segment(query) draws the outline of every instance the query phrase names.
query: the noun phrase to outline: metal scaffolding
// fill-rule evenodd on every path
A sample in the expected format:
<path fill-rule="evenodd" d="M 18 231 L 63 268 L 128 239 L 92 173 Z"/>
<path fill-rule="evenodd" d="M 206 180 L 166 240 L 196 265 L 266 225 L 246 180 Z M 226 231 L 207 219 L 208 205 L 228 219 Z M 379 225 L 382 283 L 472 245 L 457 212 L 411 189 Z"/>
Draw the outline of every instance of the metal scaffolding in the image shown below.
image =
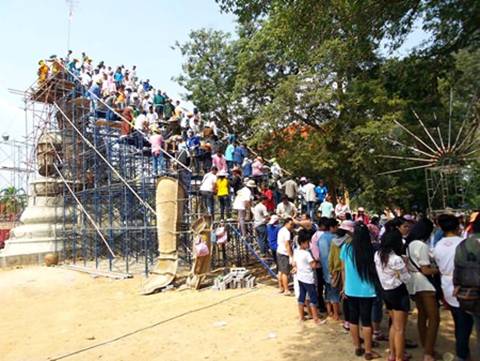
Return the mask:
<path fill-rule="evenodd" d="M 62 231 L 56 236 L 63 244 L 62 258 L 68 262 L 88 268 L 125 274 L 139 273 L 150 274 L 158 254 L 155 203 L 156 181 L 151 168 L 151 154 L 149 145 L 140 134 L 121 136 L 120 122 L 106 120 L 104 111 L 108 106 L 89 92 L 73 74 L 65 69 L 51 77 L 37 87 L 33 87 L 27 92 L 29 101 L 28 109 L 33 109 L 40 118 L 36 149 L 38 170 L 41 175 L 60 179 L 63 185 L 62 194 L 63 198 Z M 165 153 L 171 164 L 167 174 L 180 180 L 187 192 L 179 234 L 178 257 L 188 266 L 192 263 L 192 242 L 189 224 L 201 213 L 198 176 L 193 176 L 188 168 L 169 154 Z M 212 266 L 226 266 L 228 261 L 236 265 L 246 264 L 252 260 L 248 247 L 232 228 L 230 241 L 226 246 L 213 250 Z"/>

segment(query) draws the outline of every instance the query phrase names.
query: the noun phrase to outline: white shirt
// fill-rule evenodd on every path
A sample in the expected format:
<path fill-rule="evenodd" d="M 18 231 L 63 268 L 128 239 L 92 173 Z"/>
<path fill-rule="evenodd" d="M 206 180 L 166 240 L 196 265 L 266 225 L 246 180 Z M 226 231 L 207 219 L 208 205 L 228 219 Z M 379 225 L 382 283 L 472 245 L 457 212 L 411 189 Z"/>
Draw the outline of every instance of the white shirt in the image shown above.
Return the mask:
<path fill-rule="evenodd" d="M 407 287 L 409 291 L 409 294 L 414 295 L 418 292 L 425 291 L 435 291 L 434 287 L 424 274 L 419 271 L 415 266 L 415 265 L 420 268 L 423 266 L 430 266 L 431 264 L 429 252 L 429 248 L 427 244 L 419 240 L 415 240 L 410 243 L 408 247 L 407 253 L 409 256 L 407 264 L 408 269 L 411 275 L 411 277 L 407 284 Z M 414 265 L 412 262 L 413 259 Z"/>
<path fill-rule="evenodd" d="M 448 304 L 454 307 L 459 307 L 458 300 L 453 295 L 454 287 L 453 282 L 454 260 L 456 247 L 463 239 L 457 236 L 451 237 L 443 237 L 436 245 L 433 251 L 433 254 L 441 275 L 441 284 L 445 300 Z"/>
<path fill-rule="evenodd" d="M 258 227 L 258 226 L 266 223 L 267 219 L 267 218 L 269 214 L 266 207 L 263 203 L 259 202 L 253 209 L 254 223 L 254 227 Z"/>
<path fill-rule="evenodd" d="M 135 129 L 139 131 L 143 131 L 145 126 L 145 124 L 147 121 L 147 119 L 145 115 L 143 114 L 139 114 L 135 120 L 134 127 Z"/>
<path fill-rule="evenodd" d="M 278 243 L 277 249 L 277 253 L 287 256 L 288 256 L 287 247 L 287 243 L 290 241 L 291 237 L 290 231 L 285 227 L 282 227 L 279 231 L 277 237 L 277 245 Z"/>
<path fill-rule="evenodd" d="M 308 250 L 299 249 L 295 249 L 294 254 L 294 260 L 297 272 L 296 273 L 298 281 L 309 284 L 314 284 L 314 275 L 313 270 L 310 265 L 310 262 L 314 261 L 314 260 L 311 254 Z"/>
<path fill-rule="evenodd" d="M 235 199 L 233 203 L 233 209 L 236 210 L 244 210 L 246 209 L 246 205 L 251 199 L 252 195 L 251 191 L 248 187 L 244 187 L 237 191 L 237 193 Z"/>
<path fill-rule="evenodd" d="M 306 202 L 314 202 L 317 200 L 315 192 L 315 185 L 309 182 L 302 187 L 302 192 L 304 196 Z"/>
<path fill-rule="evenodd" d="M 147 113 L 146 117 L 149 125 L 155 124 L 158 119 L 158 117 L 157 113 L 153 112 L 154 113 Z"/>
<path fill-rule="evenodd" d="M 403 283 L 406 283 L 410 278 L 410 274 L 409 274 L 405 263 L 401 257 L 392 252 L 389 256 L 388 262 L 384 267 L 381 261 L 379 252 L 377 251 L 374 256 L 374 260 L 378 276 L 383 289 L 386 290 L 392 290 L 398 287 Z"/>
<path fill-rule="evenodd" d="M 277 205 L 276 212 L 278 215 L 278 216 L 282 218 L 291 217 L 294 215 L 295 211 L 295 205 L 289 201 L 287 205 L 286 205 L 282 202 Z"/>
<path fill-rule="evenodd" d="M 210 173 L 205 174 L 202 180 L 201 186 L 200 187 L 200 191 L 213 192 L 214 192 L 215 185 L 217 177 L 213 173 L 209 172 Z"/>
<path fill-rule="evenodd" d="M 329 219 L 332 215 L 333 210 L 334 211 L 333 205 L 332 203 L 325 200 L 321 203 L 321 204 L 319 208 L 321 212 L 323 217 L 328 217 Z"/>

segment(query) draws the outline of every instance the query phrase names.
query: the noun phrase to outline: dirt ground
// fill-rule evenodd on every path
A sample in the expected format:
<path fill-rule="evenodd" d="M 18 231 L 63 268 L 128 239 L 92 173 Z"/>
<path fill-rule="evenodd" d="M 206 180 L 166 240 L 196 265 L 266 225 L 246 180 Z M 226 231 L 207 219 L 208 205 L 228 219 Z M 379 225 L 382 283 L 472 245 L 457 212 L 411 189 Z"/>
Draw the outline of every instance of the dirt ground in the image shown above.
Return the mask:
<path fill-rule="evenodd" d="M 354 356 L 350 339 L 339 323 L 330 322 L 321 326 L 315 326 L 308 320 L 302 329 L 296 320 L 296 304 L 294 298 L 277 295 L 274 287 L 261 285 L 254 289 L 214 291 L 208 289 L 201 291 L 170 291 L 148 296 L 138 295 L 143 280 L 141 276 L 127 280 L 113 280 L 100 278 L 60 268 L 29 267 L 20 269 L 0 271 L 0 361 L 49 360 L 113 360 L 118 361 L 143 360 L 181 361 L 190 360 L 298 360 L 307 361 L 328 360 L 335 361 L 361 360 Z M 443 311 L 442 329 L 437 343 L 440 353 L 452 350 L 452 326 L 447 313 Z M 408 336 L 413 339 L 417 338 L 412 319 Z M 421 351 L 417 349 L 412 352 L 415 360 L 420 360 Z M 383 354 L 387 345 L 383 343 L 378 351 Z"/>

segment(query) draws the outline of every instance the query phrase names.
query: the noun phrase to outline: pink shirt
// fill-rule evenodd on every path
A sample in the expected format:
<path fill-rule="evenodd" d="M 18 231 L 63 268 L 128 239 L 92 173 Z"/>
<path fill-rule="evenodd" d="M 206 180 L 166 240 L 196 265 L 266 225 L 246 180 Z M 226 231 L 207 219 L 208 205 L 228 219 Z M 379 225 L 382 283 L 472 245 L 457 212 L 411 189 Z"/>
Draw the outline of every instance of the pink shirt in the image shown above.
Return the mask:
<path fill-rule="evenodd" d="M 161 149 L 163 145 L 163 139 L 162 135 L 158 134 L 154 134 L 149 137 L 149 142 L 150 142 L 152 146 L 151 148 L 152 154 L 157 155 L 158 155 L 161 153 Z"/>
<path fill-rule="evenodd" d="M 213 166 L 214 166 L 218 169 L 219 173 L 221 171 L 225 171 L 226 173 L 228 169 L 227 166 L 226 159 L 222 156 L 216 154 L 212 156 L 212 160 Z"/>
<path fill-rule="evenodd" d="M 262 176 L 263 174 L 263 164 L 261 161 L 255 160 L 252 164 L 252 176 Z"/>

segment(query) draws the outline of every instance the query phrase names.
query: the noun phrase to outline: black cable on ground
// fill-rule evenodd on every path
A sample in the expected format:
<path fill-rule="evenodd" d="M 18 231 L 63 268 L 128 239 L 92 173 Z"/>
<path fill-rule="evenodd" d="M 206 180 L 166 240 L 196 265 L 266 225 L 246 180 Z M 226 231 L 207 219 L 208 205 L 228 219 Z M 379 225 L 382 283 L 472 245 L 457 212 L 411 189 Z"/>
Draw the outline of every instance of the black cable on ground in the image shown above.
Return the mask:
<path fill-rule="evenodd" d="M 67 358 L 87 351 L 95 348 L 110 344 L 133 335 L 155 327 L 180 318 L 190 314 L 202 311 L 216 306 L 224 303 L 233 299 L 238 298 L 256 291 L 259 290 L 255 288 L 248 291 L 244 292 L 240 294 L 231 296 L 217 302 L 188 311 L 182 313 L 135 330 L 105 341 L 74 351 L 61 355 L 53 357 L 48 357 L 46 360 L 55 361 Z"/>

